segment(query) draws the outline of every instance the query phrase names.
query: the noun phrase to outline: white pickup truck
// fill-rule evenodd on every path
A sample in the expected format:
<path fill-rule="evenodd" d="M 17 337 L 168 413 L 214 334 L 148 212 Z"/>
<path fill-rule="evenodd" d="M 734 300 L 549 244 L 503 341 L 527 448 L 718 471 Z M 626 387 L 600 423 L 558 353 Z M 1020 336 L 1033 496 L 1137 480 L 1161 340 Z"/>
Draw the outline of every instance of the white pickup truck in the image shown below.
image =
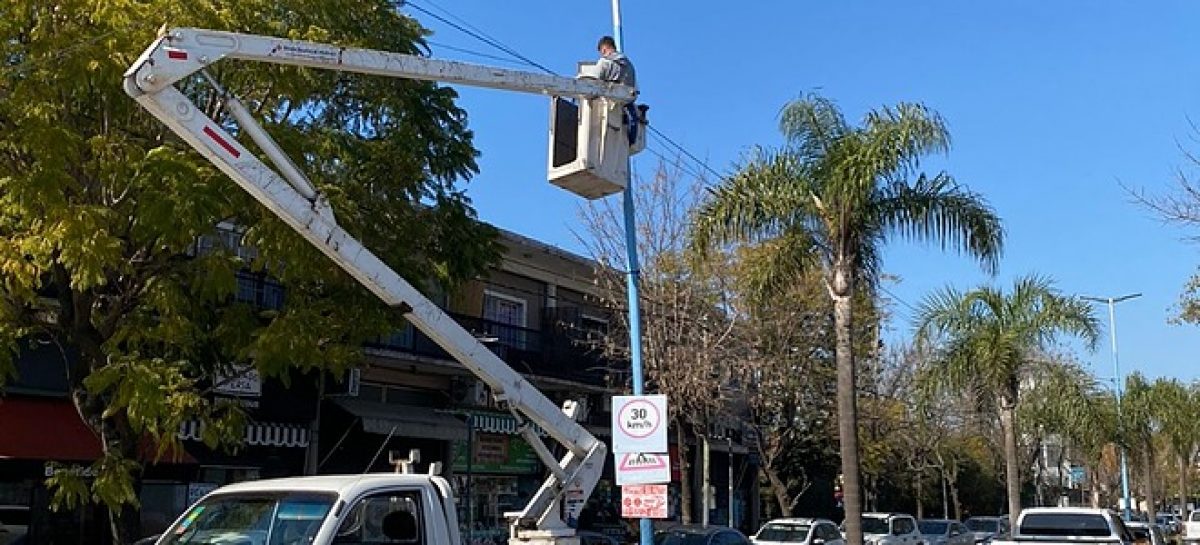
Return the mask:
<path fill-rule="evenodd" d="M 316 545 L 386 543 L 461 545 L 450 486 L 444 478 L 430 475 L 378 474 L 323 476 L 265 480 L 234 484 L 214 491 L 186 511 L 155 543 L 159 545 Z"/>
<path fill-rule="evenodd" d="M 1102 509 L 1046 507 L 1025 509 L 1019 515 L 1016 526 L 1009 536 L 998 536 L 990 545 L 1025 545 L 1033 543 L 1040 545 L 1077 545 L 1082 543 L 1093 544 L 1132 545 L 1133 541 L 1132 535 L 1118 516 L 1109 510 Z"/>

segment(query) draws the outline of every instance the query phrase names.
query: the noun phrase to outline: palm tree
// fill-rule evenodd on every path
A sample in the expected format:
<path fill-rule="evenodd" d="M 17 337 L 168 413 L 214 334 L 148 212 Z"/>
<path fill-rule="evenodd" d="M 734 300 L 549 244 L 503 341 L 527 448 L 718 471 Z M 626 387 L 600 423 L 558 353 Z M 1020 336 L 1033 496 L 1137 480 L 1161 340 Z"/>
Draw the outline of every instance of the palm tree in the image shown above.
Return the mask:
<path fill-rule="evenodd" d="M 1159 409 L 1161 430 L 1179 464 L 1179 473 L 1178 477 L 1180 512 L 1185 514 L 1187 507 L 1189 462 L 1200 441 L 1200 392 L 1195 385 L 1187 386 L 1175 379 L 1165 379 L 1161 378 L 1155 381 L 1153 388 Z"/>
<path fill-rule="evenodd" d="M 918 313 L 917 338 L 934 349 L 935 381 L 939 387 L 949 389 L 977 388 L 980 393 L 994 396 L 1003 434 L 1008 506 L 1011 527 L 1015 527 L 1020 508 L 1016 410 L 1021 398 L 1021 391 L 1032 383 L 1028 379 L 1036 380 L 1032 371 L 1040 364 L 1038 354 L 1043 354 L 1062 333 L 1081 338 L 1093 346 L 1096 341 L 1098 326 L 1090 304 L 1078 298 L 1061 295 L 1049 280 L 1034 275 L 1016 280 L 1012 293 L 1006 294 L 992 287 L 981 287 L 964 293 L 950 288 L 933 294 L 924 301 Z"/>
<path fill-rule="evenodd" d="M 1155 520 L 1154 460 L 1155 452 L 1154 439 L 1158 432 L 1159 412 L 1159 400 L 1152 384 L 1140 373 L 1134 372 L 1126 377 L 1125 391 L 1120 401 L 1123 441 L 1127 450 L 1133 458 L 1141 463 L 1143 491 L 1145 495 L 1149 520 Z M 1136 504 L 1130 507 L 1136 510 Z"/>
<path fill-rule="evenodd" d="M 893 237 L 932 242 L 944 248 L 953 247 L 979 259 L 989 270 L 994 270 L 1001 252 L 1002 232 L 999 218 L 981 197 L 962 188 L 944 171 L 930 177 L 918 171 L 921 157 L 949 149 L 949 134 L 942 117 L 920 104 L 902 103 L 869 112 L 860 126 L 851 126 L 833 102 L 814 94 L 786 104 L 781 114 L 780 128 L 788 144 L 773 152 L 761 149 L 734 174 L 723 180 L 697 212 L 693 232 L 694 248 L 711 248 L 714 243 L 769 241 L 778 249 L 762 261 L 762 291 L 776 290 L 816 266 L 822 271 L 825 287 L 834 302 L 837 402 L 846 530 L 850 545 L 862 545 L 861 502 L 854 356 L 852 352 L 853 301 L 856 288 L 872 294 L 879 278 L 881 247 Z"/>

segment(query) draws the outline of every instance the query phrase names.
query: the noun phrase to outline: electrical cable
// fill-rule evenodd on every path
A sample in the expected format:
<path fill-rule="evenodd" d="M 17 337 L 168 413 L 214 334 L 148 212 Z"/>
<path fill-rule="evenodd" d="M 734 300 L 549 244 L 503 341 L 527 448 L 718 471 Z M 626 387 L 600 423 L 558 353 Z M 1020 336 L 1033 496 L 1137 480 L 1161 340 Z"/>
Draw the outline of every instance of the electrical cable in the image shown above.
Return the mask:
<path fill-rule="evenodd" d="M 426 40 L 426 44 L 432 46 L 457 52 L 506 63 L 521 64 L 520 62 L 509 58 L 460 47 L 438 42 Z"/>
<path fill-rule="evenodd" d="M 502 43 L 484 36 L 446 18 L 430 11 L 410 1 L 405 1 L 404 5 L 417 10 L 439 21 L 517 58 L 531 66 L 538 68 L 549 74 L 557 75 L 554 71 L 546 67 L 510 48 Z"/>

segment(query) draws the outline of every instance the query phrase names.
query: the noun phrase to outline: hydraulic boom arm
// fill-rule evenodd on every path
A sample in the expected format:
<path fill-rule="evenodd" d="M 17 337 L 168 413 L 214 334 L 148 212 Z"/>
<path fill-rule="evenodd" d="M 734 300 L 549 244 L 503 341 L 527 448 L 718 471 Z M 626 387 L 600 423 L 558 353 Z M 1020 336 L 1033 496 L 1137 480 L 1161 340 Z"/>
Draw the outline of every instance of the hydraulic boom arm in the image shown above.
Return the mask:
<path fill-rule="evenodd" d="M 124 87 L 127 93 L 250 194 L 391 307 L 400 310 L 410 322 L 486 383 L 522 422 L 530 420 L 568 449 L 564 457 L 557 461 L 527 424 L 522 431 L 552 473 L 522 512 L 511 513 L 511 539 L 552 541 L 574 535 L 562 520 L 560 501 L 567 485 L 578 486 L 588 497 L 600 477 L 607 448 L 467 331 L 339 226 L 333 212 L 312 184 L 236 98 L 226 93 L 204 70 L 209 63 L 231 58 L 398 77 L 441 81 L 548 95 L 631 102 L 636 92 L 628 86 L 594 80 L 559 77 L 386 52 L 242 34 L 185 28 L 172 30 L 159 37 L 125 73 Z M 174 83 L 201 72 L 224 97 L 224 107 L 276 168 L 272 169 L 174 87 Z"/>

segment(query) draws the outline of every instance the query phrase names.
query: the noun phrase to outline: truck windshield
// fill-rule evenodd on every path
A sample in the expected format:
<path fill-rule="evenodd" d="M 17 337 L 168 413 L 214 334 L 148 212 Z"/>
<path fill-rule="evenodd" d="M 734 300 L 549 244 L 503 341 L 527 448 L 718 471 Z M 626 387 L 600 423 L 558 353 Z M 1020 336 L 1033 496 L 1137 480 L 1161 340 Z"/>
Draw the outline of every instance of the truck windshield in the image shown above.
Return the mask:
<path fill-rule="evenodd" d="M 334 495 L 304 493 L 267 494 L 227 494 L 210 497 L 194 506 L 171 528 L 166 532 L 160 545 L 212 545 L 230 543 L 246 543 L 268 545 L 306 544 L 311 542 L 336 499 Z"/>
<path fill-rule="evenodd" d="M 794 524 L 770 523 L 762 528 L 756 538 L 757 541 L 771 542 L 802 542 L 806 540 L 809 534 L 810 526 L 805 524 Z"/>

